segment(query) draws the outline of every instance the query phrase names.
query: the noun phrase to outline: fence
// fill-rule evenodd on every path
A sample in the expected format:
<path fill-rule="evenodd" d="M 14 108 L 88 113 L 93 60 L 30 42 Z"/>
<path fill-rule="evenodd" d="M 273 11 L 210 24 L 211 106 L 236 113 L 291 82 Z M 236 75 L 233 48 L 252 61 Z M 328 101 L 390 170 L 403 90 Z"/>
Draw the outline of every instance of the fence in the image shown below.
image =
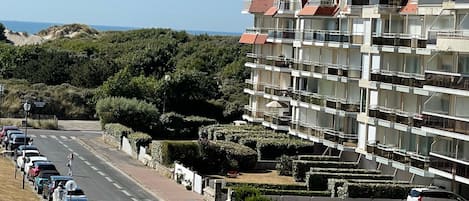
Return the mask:
<path fill-rule="evenodd" d="M 203 194 L 203 178 L 195 172 L 189 169 L 178 163 L 175 163 L 174 179 L 175 179 L 177 183 L 184 185 L 187 189 L 200 194 Z"/>

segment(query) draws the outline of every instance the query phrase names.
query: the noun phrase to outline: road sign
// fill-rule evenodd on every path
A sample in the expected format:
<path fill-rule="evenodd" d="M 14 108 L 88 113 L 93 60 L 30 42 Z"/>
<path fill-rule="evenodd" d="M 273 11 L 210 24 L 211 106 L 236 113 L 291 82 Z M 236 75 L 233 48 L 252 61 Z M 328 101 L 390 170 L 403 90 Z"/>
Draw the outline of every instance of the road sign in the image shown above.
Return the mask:
<path fill-rule="evenodd" d="M 46 102 L 40 101 L 35 101 L 34 103 L 35 107 L 41 108 L 45 106 Z"/>
<path fill-rule="evenodd" d="M 68 191 L 74 191 L 76 190 L 78 186 L 74 180 L 70 180 L 66 182 L 65 185 L 65 189 Z"/>

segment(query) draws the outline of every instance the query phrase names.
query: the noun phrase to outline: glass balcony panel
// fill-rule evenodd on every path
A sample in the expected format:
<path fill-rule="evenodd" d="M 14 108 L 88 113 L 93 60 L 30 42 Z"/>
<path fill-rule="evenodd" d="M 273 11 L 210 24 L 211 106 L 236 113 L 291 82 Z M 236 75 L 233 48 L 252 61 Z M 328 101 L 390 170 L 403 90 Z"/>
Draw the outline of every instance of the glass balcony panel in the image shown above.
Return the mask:
<path fill-rule="evenodd" d="M 450 114 L 449 113 L 449 96 L 448 94 L 438 93 L 436 94 L 435 94 L 428 99 L 424 105 L 424 111 L 434 113 L 446 115 Z"/>

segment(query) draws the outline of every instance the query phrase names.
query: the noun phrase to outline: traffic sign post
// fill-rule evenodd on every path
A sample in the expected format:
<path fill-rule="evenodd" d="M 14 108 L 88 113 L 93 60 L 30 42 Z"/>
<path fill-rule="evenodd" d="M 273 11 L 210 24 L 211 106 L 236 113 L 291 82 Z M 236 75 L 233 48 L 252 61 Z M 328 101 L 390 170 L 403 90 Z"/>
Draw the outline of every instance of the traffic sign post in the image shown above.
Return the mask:
<path fill-rule="evenodd" d="M 67 157 L 68 161 L 67 165 L 68 169 L 68 174 L 69 176 L 73 176 L 72 171 L 72 162 L 74 158 L 74 157 L 73 153 L 70 153 Z"/>

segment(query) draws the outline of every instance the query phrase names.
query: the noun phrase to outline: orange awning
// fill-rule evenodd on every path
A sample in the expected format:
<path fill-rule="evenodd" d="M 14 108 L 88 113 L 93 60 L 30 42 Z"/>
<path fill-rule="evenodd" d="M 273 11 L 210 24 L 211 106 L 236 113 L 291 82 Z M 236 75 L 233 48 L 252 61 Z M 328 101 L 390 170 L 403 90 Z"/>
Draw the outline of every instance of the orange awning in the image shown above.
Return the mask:
<path fill-rule="evenodd" d="M 308 6 L 305 6 L 299 13 L 298 15 L 303 16 L 332 16 L 338 11 L 338 7 L 337 6 L 329 7 Z"/>
<path fill-rule="evenodd" d="M 243 33 L 239 41 L 239 43 L 248 44 L 254 44 L 256 40 L 257 34 L 247 33 Z"/>
<path fill-rule="evenodd" d="M 410 2 L 400 10 L 400 13 L 405 14 L 417 14 L 418 5 L 416 3 Z"/>
<path fill-rule="evenodd" d="M 269 16 L 273 16 L 277 13 L 278 9 L 277 7 L 272 7 L 268 9 L 264 14 L 264 15 Z"/>
<path fill-rule="evenodd" d="M 299 13 L 298 15 L 315 15 L 316 12 L 319 7 L 317 6 L 305 6 Z"/>
<path fill-rule="evenodd" d="M 254 44 L 265 44 L 267 40 L 268 36 L 267 34 L 258 34 L 255 40 Z"/>

